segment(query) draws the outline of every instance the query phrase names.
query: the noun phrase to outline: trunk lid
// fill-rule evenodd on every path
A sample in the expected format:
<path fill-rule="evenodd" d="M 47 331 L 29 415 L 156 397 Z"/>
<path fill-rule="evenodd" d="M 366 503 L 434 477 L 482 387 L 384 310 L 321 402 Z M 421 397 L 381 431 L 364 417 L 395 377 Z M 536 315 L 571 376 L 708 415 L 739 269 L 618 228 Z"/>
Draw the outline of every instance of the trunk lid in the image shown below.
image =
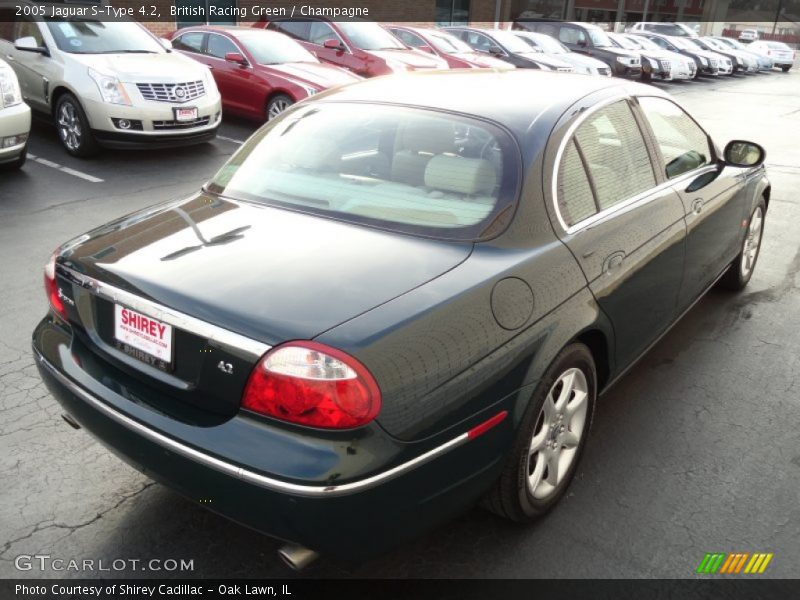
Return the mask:
<path fill-rule="evenodd" d="M 101 293 L 61 276 L 59 282 L 74 301 L 70 313 L 84 344 L 119 369 L 166 394 L 220 413 L 235 415 L 247 377 L 259 356 L 219 342 L 198 328 L 173 326 L 171 365 L 149 364 L 119 345 L 119 311 L 114 304 L 135 309 L 137 313 L 157 320 L 171 310 L 269 346 L 293 339 L 311 339 L 333 327 L 394 298 L 454 268 L 469 256 L 473 244 L 444 242 L 411 237 L 275 208 L 225 200 L 202 193 L 191 199 L 123 219 L 88 234 L 65 252 L 60 264 L 83 277 L 94 279 L 121 291 Z M 139 298 L 168 310 L 150 310 L 131 301 Z"/>

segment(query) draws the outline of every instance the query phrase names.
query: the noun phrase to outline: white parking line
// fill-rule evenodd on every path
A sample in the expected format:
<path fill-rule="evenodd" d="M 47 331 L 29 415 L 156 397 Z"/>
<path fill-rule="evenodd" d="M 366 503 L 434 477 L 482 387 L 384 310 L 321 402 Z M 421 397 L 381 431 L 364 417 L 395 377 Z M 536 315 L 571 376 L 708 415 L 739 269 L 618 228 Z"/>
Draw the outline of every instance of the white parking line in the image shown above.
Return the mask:
<path fill-rule="evenodd" d="M 221 140 L 226 141 L 240 145 L 244 143 L 244 140 L 242 140 L 231 138 L 225 136 L 217 135 L 216 137 Z"/>
<path fill-rule="evenodd" d="M 38 163 L 48 167 L 53 168 L 70 175 L 95 183 L 99 183 L 104 181 L 103 179 L 93 176 L 71 168 L 63 166 L 58 163 L 42 158 L 28 152 L 28 158 L 33 160 Z"/>

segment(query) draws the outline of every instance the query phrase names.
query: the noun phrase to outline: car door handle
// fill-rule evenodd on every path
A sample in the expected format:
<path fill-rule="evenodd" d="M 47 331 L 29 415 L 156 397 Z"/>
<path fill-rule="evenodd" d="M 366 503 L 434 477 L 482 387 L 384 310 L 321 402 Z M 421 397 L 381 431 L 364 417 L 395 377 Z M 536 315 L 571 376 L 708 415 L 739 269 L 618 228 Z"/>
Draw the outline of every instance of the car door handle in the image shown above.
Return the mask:
<path fill-rule="evenodd" d="M 704 201 L 701 197 L 700 199 L 695 199 L 692 204 L 692 212 L 695 214 L 699 214 L 703 211 Z"/>
<path fill-rule="evenodd" d="M 625 258 L 625 253 L 622 251 L 618 251 L 613 253 L 606 258 L 603 264 L 603 273 L 610 273 L 615 270 L 622 266 Z"/>

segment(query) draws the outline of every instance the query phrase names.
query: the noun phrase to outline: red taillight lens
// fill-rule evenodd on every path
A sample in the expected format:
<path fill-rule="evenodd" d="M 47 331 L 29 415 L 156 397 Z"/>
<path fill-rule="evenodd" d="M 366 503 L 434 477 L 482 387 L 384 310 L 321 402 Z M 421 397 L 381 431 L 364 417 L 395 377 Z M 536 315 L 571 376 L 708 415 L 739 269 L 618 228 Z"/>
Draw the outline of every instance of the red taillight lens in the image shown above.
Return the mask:
<path fill-rule="evenodd" d="M 381 402 L 380 391 L 374 379 L 364 365 L 346 353 L 315 342 L 300 341 L 287 343 L 268 352 L 258 363 L 250 376 L 243 395 L 242 406 L 255 412 L 293 423 L 321 428 L 340 429 L 357 427 L 372 421 L 378 414 Z"/>
<path fill-rule="evenodd" d="M 55 277 L 55 262 L 57 254 L 53 253 L 45 266 L 44 273 L 44 283 L 45 289 L 50 305 L 59 316 L 66 318 L 66 313 L 63 302 L 59 296 L 59 292 Z"/>

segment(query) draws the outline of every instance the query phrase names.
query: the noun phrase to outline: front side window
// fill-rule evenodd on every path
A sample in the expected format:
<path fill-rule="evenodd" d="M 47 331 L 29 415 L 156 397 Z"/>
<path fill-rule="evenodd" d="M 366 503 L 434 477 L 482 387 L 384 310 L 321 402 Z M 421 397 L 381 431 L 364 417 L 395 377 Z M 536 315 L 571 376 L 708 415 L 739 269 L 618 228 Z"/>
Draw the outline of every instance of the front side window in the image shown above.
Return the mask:
<path fill-rule="evenodd" d="M 272 21 L 268 24 L 267 29 L 277 31 L 285 34 L 295 39 L 308 41 L 309 37 L 309 26 L 311 24 L 307 21 L 294 21 L 288 20 L 286 21 Z"/>
<path fill-rule="evenodd" d="M 656 181 L 650 157 L 643 137 L 630 107 L 626 101 L 622 100 L 601 109 L 589 116 L 577 129 L 573 139 L 587 169 L 594 191 L 598 210 L 604 210 L 655 187 Z"/>
<path fill-rule="evenodd" d="M 41 47 L 45 46 L 44 40 L 40 30 L 36 23 L 26 19 L 18 22 L 15 29 L 14 39 L 16 40 L 25 37 L 33 37 L 36 41 L 37 46 Z"/>
<path fill-rule="evenodd" d="M 388 50 L 398 50 L 405 49 L 404 45 L 391 34 L 376 23 L 363 21 L 351 21 L 349 22 L 340 22 L 338 25 L 343 34 L 357 47 L 365 51 Z"/>
<path fill-rule="evenodd" d="M 223 36 L 215 34 L 210 34 L 207 43 L 207 54 L 215 58 L 224 59 L 227 53 L 241 53 L 239 49 L 231 40 Z"/>
<path fill-rule="evenodd" d="M 655 97 L 639 97 L 639 103 L 652 129 L 664 161 L 664 172 L 667 178 L 672 178 L 711 163 L 713 155 L 707 134 L 678 106 L 667 99 Z"/>
<path fill-rule="evenodd" d="M 342 45 L 344 45 L 340 37 L 328 23 L 319 21 L 315 21 L 311 23 L 308 41 L 318 45 L 324 45 L 325 41 L 330 40 L 335 40 Z"/>
<path fill-rule="evenodd" d="M 559 28 L 559 40 L 566 44 L 577 44 L 586 42 L 586 37 L 583 31 L 575 27 L 567 26 Z"/>
<path fill-rule="evenodd" d="M 464 117 L 396 106 L 334 104 L 309 106 L 288 113 L 256 133 L 217 174 L 206 189 L 232 198 L 417 235 L 454 240 L 473 240 L 487 238 L 503 230 L 512 216 L 518 183 L 518 150 L 508 135 L 494 126 Z"/>

